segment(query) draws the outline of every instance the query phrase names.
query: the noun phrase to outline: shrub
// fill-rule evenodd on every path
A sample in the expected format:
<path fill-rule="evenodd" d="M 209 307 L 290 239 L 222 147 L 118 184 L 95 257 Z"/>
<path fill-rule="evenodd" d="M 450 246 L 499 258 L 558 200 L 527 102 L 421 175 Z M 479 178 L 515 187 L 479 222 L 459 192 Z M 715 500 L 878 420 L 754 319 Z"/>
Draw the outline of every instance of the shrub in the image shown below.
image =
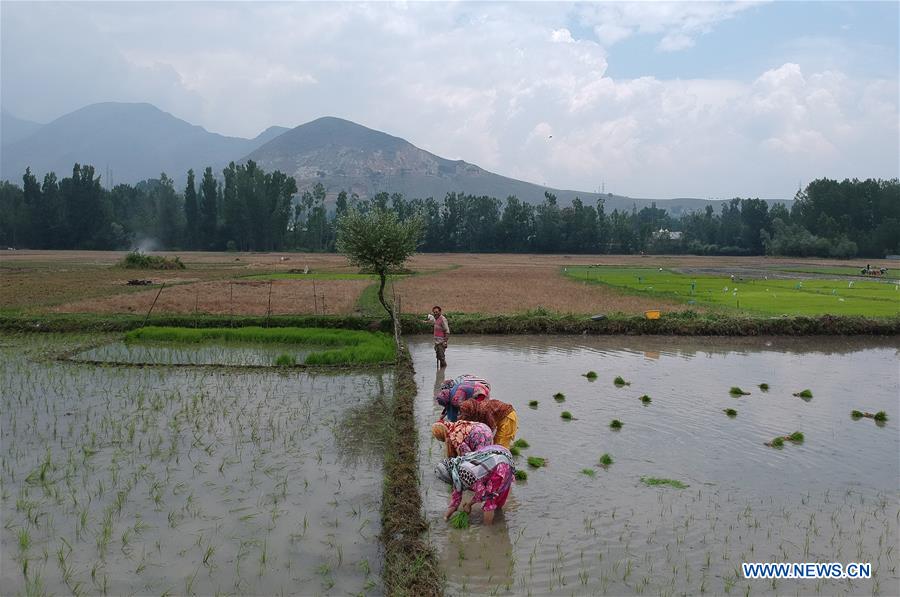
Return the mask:
<path fill-rule="evenodd" d="M 172 258 L 160 256 L 151 256 L 138 251 L 132 251 L 121 260 L 118 265 L 126 269 L 145 269 L 172 270 L 185 269 L 185 266 L 178 256 Z"/>

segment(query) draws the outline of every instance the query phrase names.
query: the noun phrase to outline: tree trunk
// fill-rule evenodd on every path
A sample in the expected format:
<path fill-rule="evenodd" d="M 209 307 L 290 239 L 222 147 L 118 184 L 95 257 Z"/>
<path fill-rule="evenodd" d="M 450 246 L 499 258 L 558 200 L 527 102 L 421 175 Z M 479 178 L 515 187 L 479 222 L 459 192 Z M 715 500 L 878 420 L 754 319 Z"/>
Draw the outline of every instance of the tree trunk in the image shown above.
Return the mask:
<path fill-rule="evenodd" d="M 387 312 L 393 323 L 394 318 L 394 314 L 392 308 L 388 304 L 385 299 L 384 294 L 384 289 L 386 282 L 386 274 L 379 271 L 380 280 L 380 284 L 378 292 L 378 297 L 380 302 Z"/>

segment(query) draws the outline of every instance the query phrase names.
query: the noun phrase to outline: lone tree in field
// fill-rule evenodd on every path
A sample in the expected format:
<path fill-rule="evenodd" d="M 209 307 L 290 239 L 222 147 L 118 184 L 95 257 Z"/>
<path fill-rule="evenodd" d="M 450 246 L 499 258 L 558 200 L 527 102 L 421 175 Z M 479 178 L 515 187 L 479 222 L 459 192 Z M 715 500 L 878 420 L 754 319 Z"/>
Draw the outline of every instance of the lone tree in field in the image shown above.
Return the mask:
<path fill-rule="evenodd" d="M 378 294 L 379 301 L 393 321 L 396 317 L 392 306 L 385 300 L 384 289 L 388 275 L 401 269 L 406 260 L 414 253 L 422 238 L 424 229 L 424 221 L 417 215 L 401 221 L 395 212 L 377 208 L 366 213 L 352 209 L 338 219 L 336 244 L 338 251 L 346 255 L 351 264 L 372 272 L 378 275 L 380 279 Z"/>

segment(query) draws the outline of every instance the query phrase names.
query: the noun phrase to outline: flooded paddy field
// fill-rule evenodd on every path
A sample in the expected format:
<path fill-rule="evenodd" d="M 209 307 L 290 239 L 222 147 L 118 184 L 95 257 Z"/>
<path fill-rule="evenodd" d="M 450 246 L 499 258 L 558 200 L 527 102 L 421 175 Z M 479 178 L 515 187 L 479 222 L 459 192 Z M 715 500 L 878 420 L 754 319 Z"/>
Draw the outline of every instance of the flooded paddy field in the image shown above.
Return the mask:
<path fill-rule="evenodd" d="M 146 368 L 97 366 L 53 360 L 47 357 L 77 348 L 67 336 L 33 335 L 21 337 L 0 336 L 0 392 L 2 527 L 0 534 L 0 594 L 198 594 L 377 594 L 381 589 L 378 541 L 383 451 L 378 414 L 385 410 L 381 401 L 390 394 L 393 373 L 337 374 L 192 368 Z M 82 336 L 79 343 L 96 345 L 96 341 Z"/>
<path fill-rule="evenodd" d="M 900 458 L 900 374 L 897 369 L 898 339 L 591 337 L 472 337 L 454 337 L 447 353 L 449 368 L 437 373 L 430 338 L 411 340 L 419 388 L 417 402 L 423 499 L 432 542 L 442 559 L 450 594 L 668 595 L 723 594 L 845 595 L 897 594 L 900 582 L 900 556 L 898 542 Z M 515 483 L 506 506 L 491 528 L 480 524 L 480 510 L 473 510 L 475 524 L 465 530 L 453 529 L 443 519 L 450 490 L 434 478 L 433 467 L 441 456 L 440 444 L 430 438 L 429 426 L 441 412 L 432 399 L 435 383 L 463 373 L 480 374 L 492 382 L 492 396 L 514 404 L 519 418 L 519 436 L 530 444 L 515 461 L 529 479 Z M 871 562 L 872 580 L 746 580 L 741 571 L 742 562 Z M 800 430 L 805 441 L 772 448 L 764 443 Z M 887 424 L 850 417 L 852 411 L 887 412 Z M 528 456 L 546 457 L 547 467 L 535 469 L 525 463 Z M 613 418 L 624 423 L 619 431 L 609 428 Z M 809 388 L 812 399 L 792 395 Z M 599 463 L 605 453 L 613 460 L 607 467 Z M 731 387 L 739 387 L 749 395 L 732 395 Z M 617 375 L 630 385 L 615 385 Z M 595 382 L 583 375 L 594 370 Z"/>

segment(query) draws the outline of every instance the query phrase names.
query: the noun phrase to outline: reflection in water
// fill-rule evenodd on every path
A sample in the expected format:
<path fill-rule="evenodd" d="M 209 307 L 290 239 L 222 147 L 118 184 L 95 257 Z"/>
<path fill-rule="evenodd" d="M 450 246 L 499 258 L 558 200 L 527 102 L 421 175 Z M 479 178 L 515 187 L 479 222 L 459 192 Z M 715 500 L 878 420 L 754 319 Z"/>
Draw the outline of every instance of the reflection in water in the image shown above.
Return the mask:
<path fill-rule="evenodd" d="M 450 528 L 442 519 L 449 491 L 430 474 L 439 451 L 426 429 L 439 414 L 430 385 L 430 346 L 425 341 L 410 343 L 421 378 L 417 407 L 424 506 L 431 525 L 431 539 L 444 561 L 450 594 L 699 594 L 789 593 L 852 594 L 890 591 L 900 580 L 896 563 L 900 466 L 898 338 L 749 338 L 533 337 L 457 337 L 450 377 L 464 372 L 483 375 L 492 382 L 492 395 L 515 405 L 519 418 L 519 435 L 531 444 L 516 465 L 529 455 L 549 457 L 548 467 L 529 471 L 529 481 L 515 484 L 504 512 L 504 533 L 477 524 L 463 531 Z M 878 571 L 876 580 L 852 582 L 747 581 L 734 572 L 745 561 L 867 561 Z M 763 443 L 796 430 L 804 431 L 806 442 L 776 450 Z M 850 410 L 888 411 L 888 426 L 878 428 L 871 419 L 851 420 Z M 478 558 L 460 558 L 459 549 L 473 544 L 493 562 L 488 574 Z M 642 477 L 677 479 L 690 487 L 646 486 Z M 597 465 L 602 453 L 610 453 L 615 461 L 608 469 Z M 729 387 L 738 385 L 751 393 L 744 397 L 731 397 Z M 792 395 L 808 387 L 815 396 L 807 402 Z M 619 389 L 612 381 L 619 374 L 633 384 Z M 621 432 L 608 429 L 613 417 L 625 422 Z M 595 370 L 599 378 L 591 383 L 581 374 Z M 567 395 L 563 404 L 551 399 L 557 391 Z M 722 412 L 728 407 L 739 411 L 733 420 Z M 576 419 L 568 422 L 559 417 L 565 409 Z M 645 393 L 653 398 L 646 406 L 639 398 Z M 536 410 L 527 406 L 532 399 L 540 401 Z M 499 572 L 505 564 L 512 578 Z"/>

